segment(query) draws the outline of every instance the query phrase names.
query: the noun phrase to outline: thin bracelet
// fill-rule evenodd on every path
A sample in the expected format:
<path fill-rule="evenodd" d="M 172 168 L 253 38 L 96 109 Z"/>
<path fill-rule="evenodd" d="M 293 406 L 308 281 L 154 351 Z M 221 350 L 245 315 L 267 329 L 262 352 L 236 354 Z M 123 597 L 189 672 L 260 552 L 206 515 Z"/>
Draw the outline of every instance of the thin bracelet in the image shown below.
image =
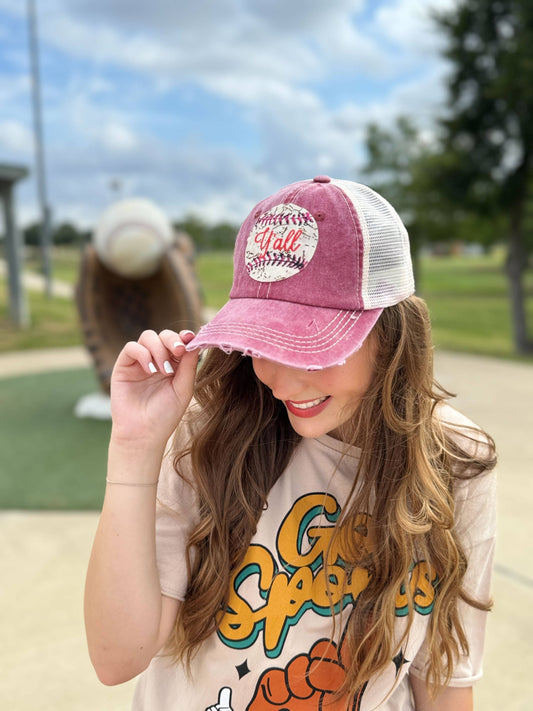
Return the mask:
<path fill-rule="evenodd" d="M 108 484 L 118 485 L 138 487 L 153 487 L 157 486 L 158 482 L 148 483 L 137 483 L 131 482 L 113 481 L 108 478 L 105 479 Z"/>

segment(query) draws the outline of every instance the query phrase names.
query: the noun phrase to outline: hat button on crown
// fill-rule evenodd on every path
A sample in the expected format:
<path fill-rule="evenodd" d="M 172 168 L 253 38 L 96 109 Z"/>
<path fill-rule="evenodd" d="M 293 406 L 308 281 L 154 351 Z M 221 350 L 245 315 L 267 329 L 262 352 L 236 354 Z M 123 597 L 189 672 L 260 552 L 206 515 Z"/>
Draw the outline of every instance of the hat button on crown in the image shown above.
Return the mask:
<path fill-rule="evenodd" d="M 327 183 L 331 182 L 331 178 L 329 176 L 325 175 L 318 175 L 320 176 L 316 176 L 313 180 L 313 182 L 320 183 Z"/>

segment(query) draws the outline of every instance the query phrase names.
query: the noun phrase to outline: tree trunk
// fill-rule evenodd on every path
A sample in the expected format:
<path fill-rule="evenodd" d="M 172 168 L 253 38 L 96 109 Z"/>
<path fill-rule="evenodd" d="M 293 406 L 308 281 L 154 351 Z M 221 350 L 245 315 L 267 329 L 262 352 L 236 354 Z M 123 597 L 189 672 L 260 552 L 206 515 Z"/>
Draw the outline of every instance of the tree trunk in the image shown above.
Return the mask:
<path fill-rule="evenodd" d="M 515 205 L 512 211 L 511 218 L 508 253 L 506 265 L 506 271 L 508 278 L 514 343 L 516 352 L 520 354 L 528 354 L 533 352 L 533 342 L 528 337 L 527 320 L 525 304 L 525 294 L 523 284 L 523 274 L 527 266 L 527 252 L 525 248 L 523 230 L 523 203 Z"/>

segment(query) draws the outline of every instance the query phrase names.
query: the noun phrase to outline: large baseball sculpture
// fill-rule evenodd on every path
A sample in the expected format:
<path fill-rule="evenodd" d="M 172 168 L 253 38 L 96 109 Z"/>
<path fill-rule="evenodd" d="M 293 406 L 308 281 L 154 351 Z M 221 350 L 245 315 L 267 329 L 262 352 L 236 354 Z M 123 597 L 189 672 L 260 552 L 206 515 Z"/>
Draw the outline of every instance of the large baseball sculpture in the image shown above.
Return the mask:
<path fill-rule="evenodd" d="M 103 393 L 109 393 L 111 372 L 115 361 L 123 345 L 130 340 L 136 340 L 144 329 L 162 330 L 166 328 L 198 330 L 202 322 L 202 303 L 194 266 L 193 251 L 190 240 L 185 234 L 175 234 L 167 216 L 152 202 L 141 198 L 125 200 L 115 203 L 103 213 L 94 232 L 92 244 L 86 247 L 82 259 L 76 297 L 86 345 L 91 355 Z"/>

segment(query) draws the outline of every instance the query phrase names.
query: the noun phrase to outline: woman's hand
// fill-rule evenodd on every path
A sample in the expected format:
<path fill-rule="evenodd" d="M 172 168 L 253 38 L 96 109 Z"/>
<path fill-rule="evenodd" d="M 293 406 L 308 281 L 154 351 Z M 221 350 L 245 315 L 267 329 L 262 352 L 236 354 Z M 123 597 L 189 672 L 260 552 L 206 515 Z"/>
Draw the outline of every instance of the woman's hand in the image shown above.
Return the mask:
<path fill-rule="evenodd" d="M 128 342 L 120 353 L 115 364 L 111 380 L 111 409 L 113 424 L 113 438 L 122 442 L 129 442 L 165 445 L 187 408 L 192 397 L 199 351 L 186 352 L 185 346 L 195 335 L 190 331 L 177 332 L 166 329 L 160 333 L 148 330 L 143 332 L 137 342 Z"/>

